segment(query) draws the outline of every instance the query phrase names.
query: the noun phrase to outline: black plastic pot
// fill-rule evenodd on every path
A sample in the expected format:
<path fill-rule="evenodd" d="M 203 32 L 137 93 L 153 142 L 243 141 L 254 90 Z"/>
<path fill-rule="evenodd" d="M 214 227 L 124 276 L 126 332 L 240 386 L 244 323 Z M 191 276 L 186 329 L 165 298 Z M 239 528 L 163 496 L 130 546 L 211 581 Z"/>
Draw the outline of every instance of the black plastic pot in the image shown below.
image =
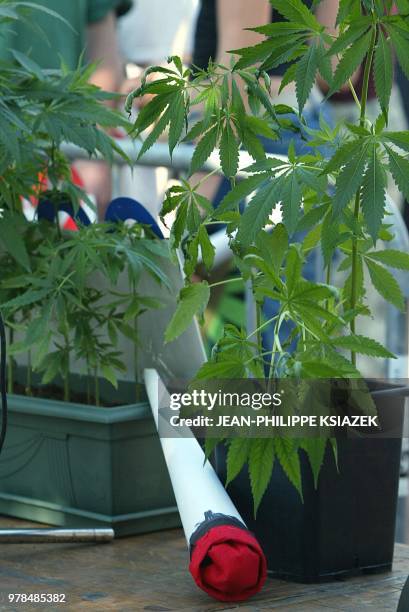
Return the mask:
<path fill-rule="evenodd" d="M 228 491 L 247 525 L 256 535 L 266 555 L 269 575 L 299 582 L 317 582 L 336 576 L 348 576 L 366 572 L 380 572 L 390 570 L 392 566 L 399 477 L 404 400 L 407 389 L 389 388 L 371 392 L 377 406 L 381 428 L 388 433 L 388 437 L 349 437 L 338 440 L 338 473 L 332 451 L 328 446 L 317 489 L 315 488 L 307 456 L 301 450 L 304 504 L 276 460 L 271 482 L 261 504 L 255 521 L 247 468 L 229 485 Z M 215 459 L 216 470 L 224 483 L 226 474 L 226 448 L 217 447 Z"/>

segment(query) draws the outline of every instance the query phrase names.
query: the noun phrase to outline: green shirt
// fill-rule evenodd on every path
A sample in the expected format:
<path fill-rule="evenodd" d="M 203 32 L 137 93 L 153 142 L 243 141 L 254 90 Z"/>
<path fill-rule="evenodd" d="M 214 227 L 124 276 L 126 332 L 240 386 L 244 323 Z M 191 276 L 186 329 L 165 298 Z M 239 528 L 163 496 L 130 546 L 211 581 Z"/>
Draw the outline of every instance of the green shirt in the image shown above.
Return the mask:
<path fill-rule="evenodd" d="M 27 18 L 38 27 L 34 29 L 23 23 L 19 22 L 13 25 L 1 25 L 2 30 L 0 38 L 0 59 L 6 60 L 11 59 L 10 49 L 15 49 L 27 55 L 45 69 L 60 68 L 61 56 L 70 69 L 76 68 L 80 56 L 86 47 L 86 31 L 88 25 L 102 20 L 111 10 L 115 10 L 119 15 L 127 11 L 132 4 L 131 0 L 58 0 L 30 0 L 57 12 L 70 24 L 71 28 L 65 23 L 58 19 L 43 12 L 32 9 Z"/>

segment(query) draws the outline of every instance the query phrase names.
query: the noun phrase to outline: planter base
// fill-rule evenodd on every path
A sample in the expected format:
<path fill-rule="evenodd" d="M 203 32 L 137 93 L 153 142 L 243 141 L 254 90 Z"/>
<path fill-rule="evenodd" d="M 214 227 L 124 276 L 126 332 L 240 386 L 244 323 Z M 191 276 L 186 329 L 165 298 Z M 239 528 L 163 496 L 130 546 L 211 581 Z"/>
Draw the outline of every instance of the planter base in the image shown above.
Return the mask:
<path fill-rule="evenodd" d="M 0 493 L 0 515 L 5 515 L 41 523 L 70 528 L 100 527 L 112 528 L 115 532 L 115 537 L 127 536 L 180 527 L 180 517 L 176 506 L 157 510 L 110 516 L 94 512 L 89 512 L 25 497 Z"/>
<path fill-rule="evenodd" d="M 112 527 L 117 537 L 176 527 L 181 525 L 170 481 L 162 455 L 159 440 L 149 407 L 145 402 L 106 409 L 48 400 L 9 395 L 9 424 L 5 446 L 0 459 L 0 514 L 57 526 L 78 527 Z M 126 385 L 118 390 L 119 398 L 126 399 Z"/>

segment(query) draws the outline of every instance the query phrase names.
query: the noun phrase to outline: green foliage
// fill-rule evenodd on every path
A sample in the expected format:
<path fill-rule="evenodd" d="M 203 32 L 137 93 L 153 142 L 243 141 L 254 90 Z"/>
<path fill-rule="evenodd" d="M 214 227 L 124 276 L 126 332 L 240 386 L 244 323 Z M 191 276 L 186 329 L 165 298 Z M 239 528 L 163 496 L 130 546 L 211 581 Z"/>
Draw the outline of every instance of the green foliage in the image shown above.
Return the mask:
<path fill-rule="evenodd" d="M 393 229 L 387 224 L 386 209 L 387 172 L 391 174 L 401 193 L 409 200 L 409 132 L 389 132 L 388 123 L 394 56 L 409 79 L 409 51 L 408 2 L 397 2 L 398 14 L 392 13 L 392 1 L 340 0 L 337 18 L 338 35 L 328 31 L 301 0 L 269 0 L 285 20 L 251 28 L 264 38 L 256 45 L 231 51 L 233 59 L 230 67 L 210 63 L 207 70 L 178 70 L 175 60 L 169 68 L 154 67 L 147 72 L 159 72 L 156 85 L 146 82 L 130 98 L 148 93 L 157 94 L 140 114 L 134 128 L 139 136 L 147 126 L 160 124 L 173 95 L 185 109 L 186 133 L 178 138 L 195 144 L 190 173 L 205 169 L 210 155 L 219 149 L 220 169 L 232 186 L 216 211 L 201 193 L 203 181 L 183 181 L 168 192 L 162 212 L 176 211 L 176 221 L 172 228 L 172 246 L 184 250 L 186 283 L 181 292 L 178 307 L 167 333 L 168 341 L 183 333 L 194 314 L 202 314 L 213 286 L 229 282 L 246 282 L 252 291 L 258 316 L 256 330 L 248 336 L 241 325 L 226 327 L 208 362 L 198 372 L 197 379 L 218 378 L 360 378 L 357 354 L 386 360 L 394 357 L 388 349 L 356 331 L 356 320 L 371 316 L 366 293 L 367 276 L 379 295 L 399 309 L 404 309 L 404 298 L 391 269 L 409 270 L 409 255 L 379 245 L 393 239 Z M 306 451 L 317 487 L 330 433 L 324 431 L 320 439 L 298 440 L 275 436 L 271 439 L 232 439 L 228 449 L 228 482 L 235 478 L 247 462 L 256 511 L 277 461 L 302 496 L 299 454 Z M 332 127 L 321 119 L 319 129 L 310 129 L 302 113 L 318 74 L 328 82 L 328 96 L 349 89 L 357 104 L 359 121 Z M 193 282 L 201 251 L 208 276 L 211 272 L 215 254 L 208 243 L 207 226 L 217 222 L 225 223 L 230 246 L 239 275 L 217 283 Z M 285 158 L 266 157 L 258 136 L 277 139 L 283 128 L 299 134 L 301 121 L 302 133 L 308 135 L 312 152 L 298 156 L 292 143 Z M 295 82 L 298 110 L 277 104 L 270 94 L 270 78 L 266 72 L 284 64 L 286 69 L 279 91 Z M 307 281 L 303 273 L 306 258 L 315 247 L 322 251 L 326 284 Z M 382 113 L 373 124 L 367 117 L 367 100 L 371 76 Z M 334 253 L 338 251 L 343 257 L 339 269 L 346 277 L 339 287 L 332 286 Z M 266 298 L 277 302 L 277 314 L 266 322 L 260 312 Z M 268 326 L 272 329 L 273 345 L 264 351 L 260 333 Z M 359 98 L 353 84 L 355 71 L 362 66 L 363 84 Z M 240 169 L 239 149 L 246 149 L 255 162 Z M 190 109 L 200 104 L 203 109 L 201 119 L 190 126 Z M 330 154 L 324 158 L 321 147 L 329 148 Z M 218 165 L 214 154 L 210 166 Z M 374 410 L 370 401 L 365 409 Z"/>
<path fill-rule="evenodd" d="M 207 282 L 203 282 L 190 285 L 181 290 L 178 307 L 174 315 L 167 328 L 165 336 L 166 341 L 169 342 L 173 340 L 186 330 L 191 323 L 193 316 L 198 314 L 202 315 L 208 302 L 210 295 L 210 289 Z"/>
<path fill-rule="evenodd" d="M 85 150 L 90 157 L 100 156 L 108 162 L 112 161 L 115 153 L 126 156 L 105 131 L 111 127 L 121 127 L 128 130 L 130 125 L 120 112 L 109 108 L 105 102 L 116 97 L 90 84 L 89 79 L 96 66 L 79 64 L 75 70 L 68 70 L 63 61 L 60 70 L 43 70 L 28 55 L 12 50 L 13 62 L 0 62 L 0 206 L 2 210 L 0 221 L 0 257 L 2 273 L 0 281 L 0 303 L 9 329 L 10 349 L 9 372 L 9 391 L 13 390 L 13 356 L 22 353 L 27 355 L 27 393 L 31 394 L 31 370 L 42 374 L 42 383 L 49 384 L 59 377 L 63 380 L 65 400 L 70 398 L 70 364 L 82 359 L 85 372 L 95 380 L 94 399 L 99 402 L 98 376 L 104 378 L 116 387 L 118 375 L 126 368 L 116 347 L 119 335 L 127 336 L 137 346 L 138 340 L 136 320 L 148 308 L 157 308 L 158 303 L 136 293 L 140 275 L 144 269 L 159 283 L 169 286 L 169 281 L 163 271 L 163 263 L 170 255 L 168 249 L 151 237 L 147 229 L 137 226 L 130 228 L 95 224 L 87 228 L 80 226 L 77 232 L 62 232 L 56 223 L 28 221 L 22 213 L 22 198 L 48 198 L 57 212 L 61 201 L 69 201 L 77 208 L 81 199 L 93 206 L 86 194 L 71 182 L 70 163 L 59 147 L 65 142 Z M 41 11 L 63 21 L 67 28 L 72 27 L 53 11 L 35 3 L 0 0 L 0 28 L 7 28 L 18 20 L 33 28 L 32 11 Z M 128 276 L 131 290 L 120 296 L 110 292 L 121 274 Z M 180 136 L 179 124 L 172 115 L 171 131 L 175 144 Z M 45 178 L 48 182 L 47 193 L 43 184 Z M 100 279 L 101 287 L 93 280 Z"/>

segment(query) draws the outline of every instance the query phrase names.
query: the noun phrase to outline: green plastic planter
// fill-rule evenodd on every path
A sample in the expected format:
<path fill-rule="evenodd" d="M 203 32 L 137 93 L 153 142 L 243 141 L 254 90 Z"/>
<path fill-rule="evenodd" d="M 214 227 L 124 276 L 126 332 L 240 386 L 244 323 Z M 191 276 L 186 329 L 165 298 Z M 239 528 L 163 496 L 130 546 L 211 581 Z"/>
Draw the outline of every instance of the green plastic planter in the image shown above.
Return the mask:
<path fill-rule="evenodd" d="M 0 460 L 0 514 L 61 526 L 82 527 L 112 527 L 119 536 L 135 534 L 179 526 L 180 522 L 169 478 L 148 404 L 144 402 L 112 408 L 105 408 L 13 395 L 9 395 L 9 424 L 5 447 Z M 129 385 L 125 383 L 119 389 L 121 399 L 127 395 Z"/>

